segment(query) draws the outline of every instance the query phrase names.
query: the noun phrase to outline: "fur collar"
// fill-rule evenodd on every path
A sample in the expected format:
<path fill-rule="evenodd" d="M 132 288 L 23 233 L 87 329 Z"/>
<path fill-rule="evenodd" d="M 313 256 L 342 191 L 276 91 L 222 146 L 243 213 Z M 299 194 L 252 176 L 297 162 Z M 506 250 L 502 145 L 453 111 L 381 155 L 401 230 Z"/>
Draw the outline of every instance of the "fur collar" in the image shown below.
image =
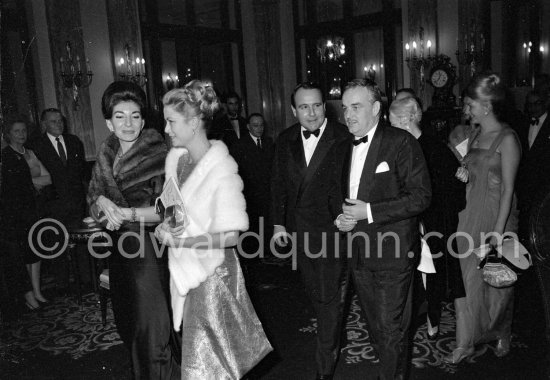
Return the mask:
<path fill-rule="evenodd" d="M 163 138 L 155 129 L 143 129 L 139 138 L 119 160 L 115 168 L 113 167 L 120 144 L 114 132 L 107 138 L 100 147 L 94 167 L 87 197 L 88 203 L 92 204 L 102 194 L 120 207 L 128 207 L 129 205 L 123 194 L 124 191 L 139 183 L 163 174 L 163 169 L 167 148 Z"/>

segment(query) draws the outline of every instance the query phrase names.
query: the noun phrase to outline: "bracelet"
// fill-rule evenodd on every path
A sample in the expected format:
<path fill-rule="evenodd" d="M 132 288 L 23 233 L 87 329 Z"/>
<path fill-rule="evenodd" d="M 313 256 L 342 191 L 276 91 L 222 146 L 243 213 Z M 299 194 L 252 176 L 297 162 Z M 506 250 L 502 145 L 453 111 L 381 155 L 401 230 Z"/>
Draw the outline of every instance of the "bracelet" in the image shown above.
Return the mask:
<path fill-rule="evenodd" d="M 131 207 L 132 216 L 131 217 L 131 222 L 136 222 L 137 218 L 136 220 L 136 209 L 135 207 Z"/>

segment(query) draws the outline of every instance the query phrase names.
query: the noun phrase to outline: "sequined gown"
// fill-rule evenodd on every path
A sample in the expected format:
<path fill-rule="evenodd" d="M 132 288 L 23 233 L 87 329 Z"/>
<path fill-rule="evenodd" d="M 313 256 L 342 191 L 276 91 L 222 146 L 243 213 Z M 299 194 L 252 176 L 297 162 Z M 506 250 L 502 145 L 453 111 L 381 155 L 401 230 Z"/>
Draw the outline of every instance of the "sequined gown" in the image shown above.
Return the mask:
<path fill-rule="evenodd" d="M 487 342 L 501 338 L 506 338 L 510 337 L 513 312 L 514 287 L 495 288 L 482 281 L 482 271 L 477 269 L 479 260 L 475 254 L 468 254 L 469 249 L 480 246 L 482 233 L 488 233 L 493 231 L 499 211 L 502 178 L 501 167 L 501 155 L 497 149 L 506 131 L 502 131 L 496 138 L 489 149 L 475 148 L 471 147 L 464 160 L 467 166 L 469 177 L 466 192 L 466 207 L 459 215 L 458 232 L 469 234 L 473 240 L 473 247 L 470 247 L 467 239 L 463 237 L 457 237 L 458 251 L 461 256 L 460 261 L 466 297 L 455 300 L 457 324 L 457 347 L 467 348 L 479 343 Z M 517 218 L 516 201 L 514 196 L 510 213 L 505 228 L 505 232 L 517 232 Z"/>
<path fill-rule="evenodd" d="M 182 337 L 182 380 L 237 380 L 246 374 L 241 372 L 244 364 L 251 368 L 259 354 L 257 351 L 259 347 L 265 349 L 264 355 L 271 350 L 262 329 L 245 287 L 244 278 L 234 248 L 226 248 L 224 262 L 216 269 L 214 274 L 209 277 L 196 288 L 190 290 L 186 297 L 183 310 Z M 191 162 L 188 155 L 184 155 L 178 160 L 177 173 L 180 187 L 194 170 L 195 164 Z M 186 205 L 187 211 L 194 205 Z"/>

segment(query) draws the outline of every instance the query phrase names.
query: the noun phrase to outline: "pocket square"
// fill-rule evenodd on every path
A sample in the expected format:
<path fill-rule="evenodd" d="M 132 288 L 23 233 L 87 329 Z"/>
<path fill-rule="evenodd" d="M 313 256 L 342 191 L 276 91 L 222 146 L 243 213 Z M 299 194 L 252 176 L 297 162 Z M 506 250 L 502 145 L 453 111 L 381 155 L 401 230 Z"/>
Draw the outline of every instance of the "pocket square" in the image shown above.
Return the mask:
<path fill-rule="evenodd" d="M 377 173 L 381 173 L 386 172 L 390 170 L 388 165 L 386 161 L 384 161 L 379 164 L 378 165 L 375 172 L 377 175 Z"/>

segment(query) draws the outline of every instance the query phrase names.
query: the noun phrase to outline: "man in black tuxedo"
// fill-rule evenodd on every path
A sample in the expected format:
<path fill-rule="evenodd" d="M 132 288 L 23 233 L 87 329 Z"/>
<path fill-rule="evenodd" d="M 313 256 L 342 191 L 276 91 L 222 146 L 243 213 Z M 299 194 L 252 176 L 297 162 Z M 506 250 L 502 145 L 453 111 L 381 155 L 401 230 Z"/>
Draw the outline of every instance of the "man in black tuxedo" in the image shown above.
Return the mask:
<path fill-rule="evenodd" d="M 429 174 L 421 148 L 416 139 L 408 132 L 382 124 L 380 120 L 382 101 L 380 90 L 372 80 L 356 79 L 346 85 L 342 100 L 345 120 L 349 130 L 355 137 L 352 144 L 341 144 L 340 149 L 346 155 L 342 180 L 342 191 L 346 196 L 343 213 L 334 221 L 341 231 L 348 232 L 354 229 L 353 233 L 348 234 L 348 248 L 351 244 L 349 268 L 361 306 L 366 316 L 368 330 L 380 362 L 379 379 L 406 379 L 409 358 L 408 335 L 411 317 L 413 273 L 417 265 L 420 243 L 418 216 L 430 205 L 431 191 Z"/>
<path fill-rule="evenodd" d="M 247 120 L 241 116 L 241 97 L 235 92 L 230 92 L 225 96 L 227 113 L 220 115 L 214 119 L 212 127 L 211 136 L 214 138 L 221 139 L 229 147 L 230 147 L 243 136 L 244 136 L 248 133 L 247 124 Z"/>
<path fill-rule="evenodd" d="M 239 173 L 244 183 L 244 194 L 246 201 L 250 226 L 248 230 L 267 238 L 263 240 L 265 253 L 268 247 L 272 224 L 269 217 L 271 200 L 270 191 L 271 171 L 274 149 L 273 140 L 269 137 L 264 137 L 265 122 L 263 116 L 258 113 L 249 114 L 247 125 L 249 131 L 231 146 L 230 153 L 236 161 L 239 167 Z M 258 251 L 258 242 L 253 237 L 244 238 L 242 247 L 245 252 L 250 255 Z M 263 232 L 260 228 L 260 218 L 263 218 Z"/>
<path fill-rule="evenodd" d="M 271 188 L 272 196 L 272 215 L 274 226 L 274 239 L 279 246 L 291 245 L 291 253 L 296 255 L 297 265 L 306 290 L 313 305 L 317 319 L 317 334 L 316 363 L 318 379 L 332 379 L 339 351 L 339 341 L 341 329 L 343 302 L 346 286 L 346 264 L 335 244 L 340 242 L 340 236 L 333 222 L 341 209 L 341 195 L 338 191 L 343 157 L 335 148 L 340 142 L 351 138 L 343 125 L 328 121 L 325 117 L 325 104 L 323 95 L 319 86 L 309 83 L 301 83 L 294 89 L 291 99 L 292 111 L 299 122 L 281 132 L 276 142 Z"/>
<path fill-rule="evenodd" d="M 548 116 L 548 110 L 550 106 L 550 95 L 545 91 L 531 91 L 526 98 L 526 110 L 530 123 L 529 127 L 522 130 L 520 134 L 520 140 L 522 144 L 522 158 L 518 172 L 516 183 L 516 192 L 518 196 L 520 213 L 519 226 L 520 237 L 522 237 L 524 242 L 528 242 L 527 233 L 532 205 L 536 203 L 538 199 L 545 195 L 550 189 L 550 178 L 548 174 L 550 166 L 550 119 Z"/>
<path fill-rule="evenodd" d="M 67 227 L 82 220 L 85 212 L 85 187 L 84 170 L 85 160 L 83 144 L 76 136 L 64 133 L 65 127 L 64 119 L 59 109 L 51 108 L 44 110 L 41 115 L 41 123 L 44 134 L 32 142 L 32 148 L 38 158 L 50 173 L 54 190 L 54 199 L 49 199 L 46 206 L 48 216 L 61 222 Z M 69 283 L 67 263 L 65 254 L 53 260 L 51 268 L 55 273 L 57 286 L 61 291 L 65 291 Z M 54 241 L 59 238 L 45 233 L 46 245 L 53 246 Z M 84 282 L 89 279 L 83 278 Z M 85 257 L 83 254 L 78 257 Z"/>

